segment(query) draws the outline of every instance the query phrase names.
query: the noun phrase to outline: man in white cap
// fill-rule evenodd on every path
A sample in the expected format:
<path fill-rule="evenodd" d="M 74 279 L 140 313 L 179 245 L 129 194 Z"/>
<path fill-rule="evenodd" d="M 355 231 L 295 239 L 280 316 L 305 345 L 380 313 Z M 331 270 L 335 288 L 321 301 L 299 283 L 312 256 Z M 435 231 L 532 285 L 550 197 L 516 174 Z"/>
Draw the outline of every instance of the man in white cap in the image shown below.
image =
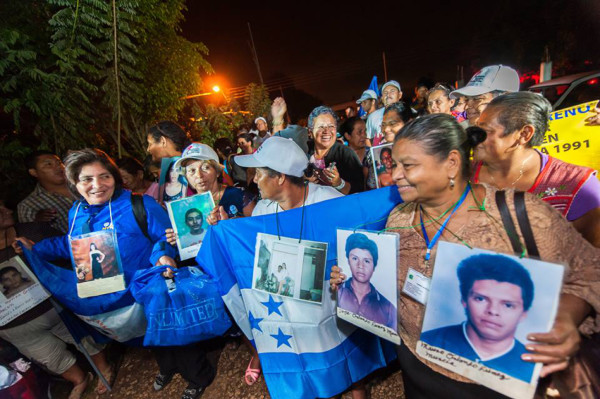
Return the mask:
<path fill-rule="evenodd" d="M 254 209 L 252 216 L 263 215 L 296 208 L 322 201 L 343 196 L 340 192 L 332 187 L 308 183 L 304 178 L 304 172 L 308 165 L 308 159 L 305 153 L 293 140 L 281 137 L 273 137 L 263 143 L 254 154 L 237 156 L 236 161 L 240 166 L 256 168 L 254 180 L 258 187 L 262 197 Z"/>
<path fill-rule="evenodd" d="M 256 126 L 256 136 L 253 140 L 253 146 L 256 150 L 263 142 L 271 136 L 268 130 L 268 126 L 267 121 L 263 116 L 256 118 L 254 122 Z"/>
<path fill-rule="evenodd" d="M 473 76 L 466 86 L 450 93 L 450 98 L 457 99 L 462 96 L 466 96 L 467 100 L 466 105 L 467 120 L 461 122 L 462 127 L 475 126 L 481 114 L 489 102 L 500 95 L 509 92 L 518 92 L 520 83 L 519 74 L 512 68 L 501 65 L 493 65 L 484 67 Z"/>
<path fill-rule="evenodd" d="M 402 92 L 400 84 L 396 80 L 391 80 L 382 85 L 382 99 L 383 107 L 371 113 L 367 119 L 366 127 L 368 139 L 372 141 L 374 137 L 381 135 L 381 124 L 383 120 L 383 114 L 386 107 L 399 101 L 402 97 Z"/>
<path fill-rule="evenodd" d="M 363 111 L 365 111 L 365 115 L 362 116 L 362 119 L 366 120 L 369 115 L 376 111 L 377 107 L 377 95 L 375 91 L 370 89 L 364 91 L 361 96 L 356 102 L 360 106 L 362 107 Z"/>

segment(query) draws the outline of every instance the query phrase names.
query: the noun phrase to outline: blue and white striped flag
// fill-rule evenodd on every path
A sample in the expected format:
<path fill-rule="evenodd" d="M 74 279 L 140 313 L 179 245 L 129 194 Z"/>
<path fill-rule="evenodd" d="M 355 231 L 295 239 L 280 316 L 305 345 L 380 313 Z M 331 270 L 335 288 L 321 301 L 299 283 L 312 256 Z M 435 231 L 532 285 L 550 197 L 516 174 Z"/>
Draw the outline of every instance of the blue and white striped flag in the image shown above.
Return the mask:
<path fill-rule="evenodd" d="M 389 213 L 401 200 L 394 186 L 326 201 L 305 207 L 303 218 L 301 208 L 277 214 L 224 221 L 209 229 L 197 258 L 198 264 L 219 283 L 223 298 L 241 329 L 256 345 L 267 385 L 272 398 L 303 398 L 330 397 L 343 391 L 375 370 L 385 366 L 395 358 L 395 350 L 392 344 L 335 317 L 335 297 L 329 291 L 329 277 L 331 268 L 336 262 L 336 228 L 383 229 Z M 278 234 L 277 218 L 281 237 L 298 238 L 302 229 L 302 239 L 328 243 L 327 264 L 323 289 L 323 301 L 321 305 L 296 300 L 251 289 L 257 233 Z"/>

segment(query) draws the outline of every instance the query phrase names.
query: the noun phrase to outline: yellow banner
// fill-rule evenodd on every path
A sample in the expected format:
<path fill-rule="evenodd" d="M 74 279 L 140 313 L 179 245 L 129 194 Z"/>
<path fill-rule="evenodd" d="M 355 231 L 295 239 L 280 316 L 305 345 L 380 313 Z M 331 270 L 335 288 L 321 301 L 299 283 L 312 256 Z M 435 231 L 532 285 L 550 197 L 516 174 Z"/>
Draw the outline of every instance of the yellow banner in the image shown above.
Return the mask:
<path fill-rule="evenodd" d="M 566 162 L 589 167 L 600 171 L 600 108 L 597 108 L 599 100 L 586 103 L 556 111 L 550 114 L 549 130 L 545 135 L 543 144 L 537 148 L 543 152 Z"/>

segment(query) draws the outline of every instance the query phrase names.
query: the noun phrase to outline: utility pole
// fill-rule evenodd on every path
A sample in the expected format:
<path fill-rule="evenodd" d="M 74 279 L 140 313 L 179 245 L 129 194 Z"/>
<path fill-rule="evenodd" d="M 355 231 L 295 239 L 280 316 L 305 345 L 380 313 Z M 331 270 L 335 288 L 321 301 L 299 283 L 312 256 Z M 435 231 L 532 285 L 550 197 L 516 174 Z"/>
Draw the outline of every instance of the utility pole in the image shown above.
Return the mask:
<path fill-rule="evenodd" d="M 385 52 L 383 52 L 382 55 L 383 60 L 384 76 L 385 82 L 387 82 L 388 81 L 387 68 Z"/>
<path fill-rule="evenodd" d="M 251 43 L 251 48 L 254 62 L 256 66 L 261 84 L 262 85 L 264 86 L 264 83 L 261 71 L 258 57 L 256 49 L 253 38 L 253 36 L 250 24 L 248 21 L 248 26 L 250 35 Z"/>

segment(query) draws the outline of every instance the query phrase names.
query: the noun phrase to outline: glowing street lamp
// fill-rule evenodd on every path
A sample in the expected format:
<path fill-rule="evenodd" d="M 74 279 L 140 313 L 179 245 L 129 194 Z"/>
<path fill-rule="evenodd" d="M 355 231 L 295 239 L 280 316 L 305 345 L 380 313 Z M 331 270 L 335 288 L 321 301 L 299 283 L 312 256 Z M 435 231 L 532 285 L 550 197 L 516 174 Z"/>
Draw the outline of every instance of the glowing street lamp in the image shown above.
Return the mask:
<path fill-rule="evenodd" d="M 212 87 L 212 91 L 208 92 L 191 95 L 185 96 L 180 99 L 185 100 L 199 97 L 206 96 L 221 92 L 221 88 L 217 85 L 215 85 Z"/>

